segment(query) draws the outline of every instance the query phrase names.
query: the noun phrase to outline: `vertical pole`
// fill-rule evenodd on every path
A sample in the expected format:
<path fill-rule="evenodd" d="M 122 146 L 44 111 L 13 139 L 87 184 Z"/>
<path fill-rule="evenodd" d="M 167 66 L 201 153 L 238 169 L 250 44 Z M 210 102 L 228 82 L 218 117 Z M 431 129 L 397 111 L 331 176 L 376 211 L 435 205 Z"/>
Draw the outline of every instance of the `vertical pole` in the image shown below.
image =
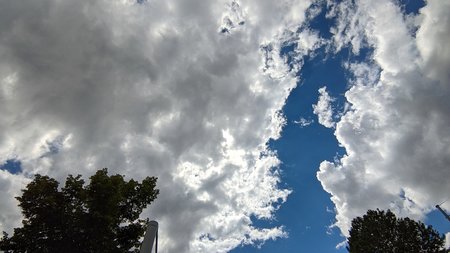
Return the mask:
<path fill-rule="evenodd" d="M 158 227 L 158 223 L 155 221 L 151 221 L 148 223 L 148 227 L 146 232 L 144 236 L 144 239 L 141 245 L 140 249 L 140 253 L 152 253 L 154 247 L 153 246 L 156 238 L 156 243 L 155 248 L 157 252 L 157 243 Z"/>

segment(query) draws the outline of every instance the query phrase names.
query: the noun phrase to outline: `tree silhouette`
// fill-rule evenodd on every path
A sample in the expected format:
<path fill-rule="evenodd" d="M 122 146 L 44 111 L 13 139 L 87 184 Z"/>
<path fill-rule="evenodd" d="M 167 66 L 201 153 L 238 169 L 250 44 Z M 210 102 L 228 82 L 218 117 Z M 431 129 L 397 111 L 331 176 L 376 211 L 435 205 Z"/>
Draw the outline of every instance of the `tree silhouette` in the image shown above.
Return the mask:
<path fill-rule="evenodd" d="M 389 210 L 385 211 L 375 210 L 369 210 L 364 216 L 353 219 L 347 248 L 350 253 L 386 253 L 409 252 L 420 253 L 443 252 L 448 252 L 444 248 L 444 236 L 440 234 L 430 226 L 425 226 L 422 222 L 413 220 L 409 218 L 398 218 Z"/>
<path fill-rule="evenodd" d="M 58 190 L 58 181 L 47 176 L 36 175 L 33 181 L 28 184 L 26 189 L 22 190 L 22 196 L 16 198 L 22 211 L 24 218 L 22 222 L 22 227 L 14 229 L 14 234 L 10 237 L 4 231 L 0 243 L 0 250 L 7 252 L 34 252 L 38 253 L 51 252 L 75 252 L 79 253 L 88 252 L 138 252 L 140 241 L 145 231 L 148 220 L 138 219 L 144 208 L 156 199 L 159 191 L 156 187 L 157 177 L 147 177 L 140 183 L 132 179 L 128 181 L 124 180 L 124 175 L 108 175 L 107 168 L 97 171 L 90 179 L 90 184 L 85 186 L 81 175 L 75 176 L 69 175 L 66 180 L 65 186 Z"/>

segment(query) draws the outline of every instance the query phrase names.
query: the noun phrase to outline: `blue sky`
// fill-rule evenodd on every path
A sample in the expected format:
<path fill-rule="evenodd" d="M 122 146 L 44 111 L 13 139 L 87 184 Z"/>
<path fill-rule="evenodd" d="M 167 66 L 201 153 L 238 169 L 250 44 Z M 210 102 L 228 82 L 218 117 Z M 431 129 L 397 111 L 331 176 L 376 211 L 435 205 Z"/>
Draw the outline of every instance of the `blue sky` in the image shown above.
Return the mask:
<path fill-rule="evenodd" d="M 160 227 L 160 252 L 346 252 L 345 248 L 335 249 L 345 238 L 351 219 L 375 208 L 391 209 L 398 215 L 420 219 L 450 237 L 450 225 L 433 206 L 449 198 L 450 159 L 449 76 L 450 3 L 437 1 L 349 0 L 211 1 L 140 1 L 124 0 L 68 3 L 54 0 L 0 3 L 0 203 L 0 230 L 10 231 L 20 225 L 21 215 L 14 198 L 36 172 L 49 175 L 61 181 L 69 174 L 81 174 L 87 177 L 99 168 L 108 167 L 109 171 L 138 179 L 149 175 L 158 177 L 159 197 L 142 215 L 159 221 Z M 450 200 L 441 206 L 450 213 Z"/>
<path fill-rule="evenodd" d="M 282 185 L 293 190 L 287 201 L 276 213 L 276 221 L 265 222 L 255 221 L 255 225 L 268 225 L 272 223 L 285 225 L 290 237 L 286 239 L 280 239 L 276 241 L 268 241 L 260 248 L 249 246 L 236 249 L 231 252 L 295 252 L 301 250 L 319 252 L 346 252 L 345 248 L 336 250 L 335 246 L 344 240 L 337 228 L 329 228 L 334 222 L 334 207 L 329 195 L 323 189 L 316 177 L 316 173 L 320 163 L 325 159 L 331 160 L 345 152 L 338 144 L 332 130 L 321 125 L 317 121 L 317 116 L 313 114 L 312 104 L 316 103 L 319 95 L 317 91 L 320 87 L 327 86 L 333 94 L 341 95 L 345 92 L 346 82 L 345 71 L 340 65 L 346 52 L 330 57 L 324 61 L 325 56 L 322 52 L 317 56 L 306 62 L 300 73 L 302 80 L 297 88 L 292 91 L 283 110 L 287 119 L 287 124 L 284 128 L 280 139 L 270 143 L 271 148 L 276 150 L 282 163 Z M 301 118 L 315 121 L 310 125 L 302 127 L 296 122 Z M 343 105 L 342 95 L 340 100 L 334 103 Z"/>

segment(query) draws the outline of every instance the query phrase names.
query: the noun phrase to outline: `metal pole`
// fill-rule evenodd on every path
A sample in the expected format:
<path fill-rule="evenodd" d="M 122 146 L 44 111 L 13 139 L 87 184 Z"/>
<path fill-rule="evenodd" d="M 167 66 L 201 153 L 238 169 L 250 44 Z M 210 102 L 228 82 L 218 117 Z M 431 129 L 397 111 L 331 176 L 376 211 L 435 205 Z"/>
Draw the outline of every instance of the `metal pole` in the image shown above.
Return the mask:
<path fill-rule="evenodd" d="M 436 208 L 446 217 L 449 222 L 450 220 L 450 216 L 438 205 L 436 205 Z"/>
<path fill-rule="evenodd" d="M 146 232 L 144 236 L 144 239 L 141 245 L 140 252 L 141 253 L 152 253 L 153 245 L 156 238 L 155 253 L 157 253 L 158 235 L 158 223 L 155 221 L 150 221 Z"/>

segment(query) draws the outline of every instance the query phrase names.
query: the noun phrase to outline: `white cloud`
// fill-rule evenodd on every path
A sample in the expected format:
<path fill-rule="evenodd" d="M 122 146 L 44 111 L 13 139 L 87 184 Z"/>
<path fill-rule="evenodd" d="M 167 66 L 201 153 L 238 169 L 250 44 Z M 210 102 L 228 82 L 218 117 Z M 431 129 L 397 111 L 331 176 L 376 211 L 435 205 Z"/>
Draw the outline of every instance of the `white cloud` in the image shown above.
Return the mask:
<path fill-rule="evenodd" d="M 298 35 L 297 44 L 298 42 L 297 49 L 296 47 L 297 54 L 303 55 L 307 55 L 312 51 L 317 49 L 325 43 L 323 39 L 320 38 L 318 32 L 310 30 L 311 29 L 303 29 Z"/>
<path fill-rule="evenodd" d="M 327 0 L 328 12 L 326 16 L 328 19 L 336 18 L 336 25 L 329 30 L 333 35 L 332 39 L 336 51 L 340 51 L 344 46 L 349 46 L 354 54 L 359 54 L 360 50 L 367 45 L 364 35 L 361 31 L 365 28 L 369 16 L 362 13 L 359 5 L 353 1 L 346 0 L 339 3 L 331 0 Z"/>
<path fill-rule="evenodd" d="M 334 122 L 333 115 L 333 108 L 331 103 L 335 100 L 331 97 L 326 90 L 325 86 L 318 90 L 319 92 L 319 99 L 317 103 L 318 104 L 313 105 L 313 113 L 317 115 L 318 117 L 318 122 L 322 125 L 328 128 L 334 128 L 336 123 Z"/>
<path fill-rule="evenodd" d="M 314 31 L 308 28 L 303 28 L 293 39 L 292 43 L 296 43 L 296 46 L 291 56 L 292 56 L 291 62 L 297 63 L 297 67 L 294 71 L 300 71 L 300 67 L 303 66 L 303 62 L 304 56 L 308 55 L 310 57 L 314 57 L 317 49 L 321 48 L 326 43 L 324 39 L 320 37 L 317 31 Z M 315 12 L 314 10 L 311 12 Z M 313 18 L 313 16 L 309 18 Z"/>
<path fill-rule="evenodd" d="M 17 225 L 17 220 L 21 218 L 20 210 L 18 207 L 18 202 L 15 198 L 20 190 L 25 187 L 29 180 L 17 175 L 13 175 L 6 171 L 0 170 L 0 188 L 2 203 L 0 206 L 0 228 L 10 228 Z"/>
<path fill-rule="evenodd" d="M 346 67 L 353 76 L 350 79 L 350 83 L 355 86 L 361 86 L 374 85 L 378 82 L 380 74 L 380 70 L 378 65 L 376 64 L 365 62 L 352 62 L 350 63 L 346 62 L 348 63 L 344 63 L 344 67 Z"/>
<path fill-rule="evenodd" d="M 296 120 L 295 119 L 294 124 L 298 124 L 301 128 L 306 127 L 312 124 L 313 122 L 314 124 L 314 120 L 311 119 L 311 120 L 306 119 L 302 117 L 298 120 Z"/>
<path fill-rule="evenodd" d="M 337 244 L 335 248 L 338 249 L 342 249 L 346 247 L 347 245 L 347 241 L 345 240 Z"/>
<path fill-rule="evenodd" d="M 274 154 L 267 150 L 266 141 L 278 137 L 285 120 L 279 113 L 290 91 L 296 84 L 296 78 L 279 54 L 282 41 L 290 38 L 304 20 L 309 1 L 154 1 L 137 4 L 132 1 L 43 1 L 0 2 L 0 83 L 0 164 L 13 157 L 21 161 L 24 173 L 15 176 L 2 172 L 2 177 L 0 229 L 10 230 L 20 221 L 13 197 L 33 173 L 42 173 L 63 180 L 68 173 L 89 175 L 99 168 L 108 167 L 111 171 L 139 179 L 149 175 L 159 177 L 158 184 L 161 194 L 145 215 L 160 222 L 161 252 L 224 252 L 242 243 L 247 244 L 287 236 L 282 227 L 259 229 L 252 226 L 251 216 L 270 220 L 279 205 L 286 200 L 289 190 L 279 189 L 278 160 Z M 313 47 L 316 37 L 311 33 L 303 40 L 307 47 Z M 230 33 L 220 33 L 224 26 L 229 27 Z M 263 50 L 263 45 L 270 45 L 270 50 Z"/>
<path fill-rule="evenodd" d="M 450 69 L 450 49 L 447 42 L 450 38 L 450 2 L 429 1 L 416 18 L 419 27 L 416 36 L 411 31 L 411 17 L 404 18 L 399 7 L 390 1 L 369 1 L 361 0 L 352 5 L 347 1 L 334 6 L 339 19 L 336 31 L 336 48 L 351 44 L 355 51 L 366 42 L 375 50 L 372 56 L 374 66 L 364 65 L 353 65 L 348 69 L 354 73 L 353 85 L 345 95 L 351 106 L 337 122 L 335 134 L 339 142 L 346 150 L 347 154 L 337 162 L 322 161 L 318 177 L 325 190 L 329 192 L 336 207 L 336 224 L 344 235 L 348 235 L 351 219 L 375 208 L 390 209 L 400 215 L 420 219 L 433 209 L 435 204 L 448 197 L 450 172 L 449 168 L 450 160 L 450 104 L 448 99 L 450 92 L 448 69 Z M 450 204 L 445 204 L 444 208 L 450 211 Z M 348 27 L 343 29 L 343 24 L 352 24 Z"/>

